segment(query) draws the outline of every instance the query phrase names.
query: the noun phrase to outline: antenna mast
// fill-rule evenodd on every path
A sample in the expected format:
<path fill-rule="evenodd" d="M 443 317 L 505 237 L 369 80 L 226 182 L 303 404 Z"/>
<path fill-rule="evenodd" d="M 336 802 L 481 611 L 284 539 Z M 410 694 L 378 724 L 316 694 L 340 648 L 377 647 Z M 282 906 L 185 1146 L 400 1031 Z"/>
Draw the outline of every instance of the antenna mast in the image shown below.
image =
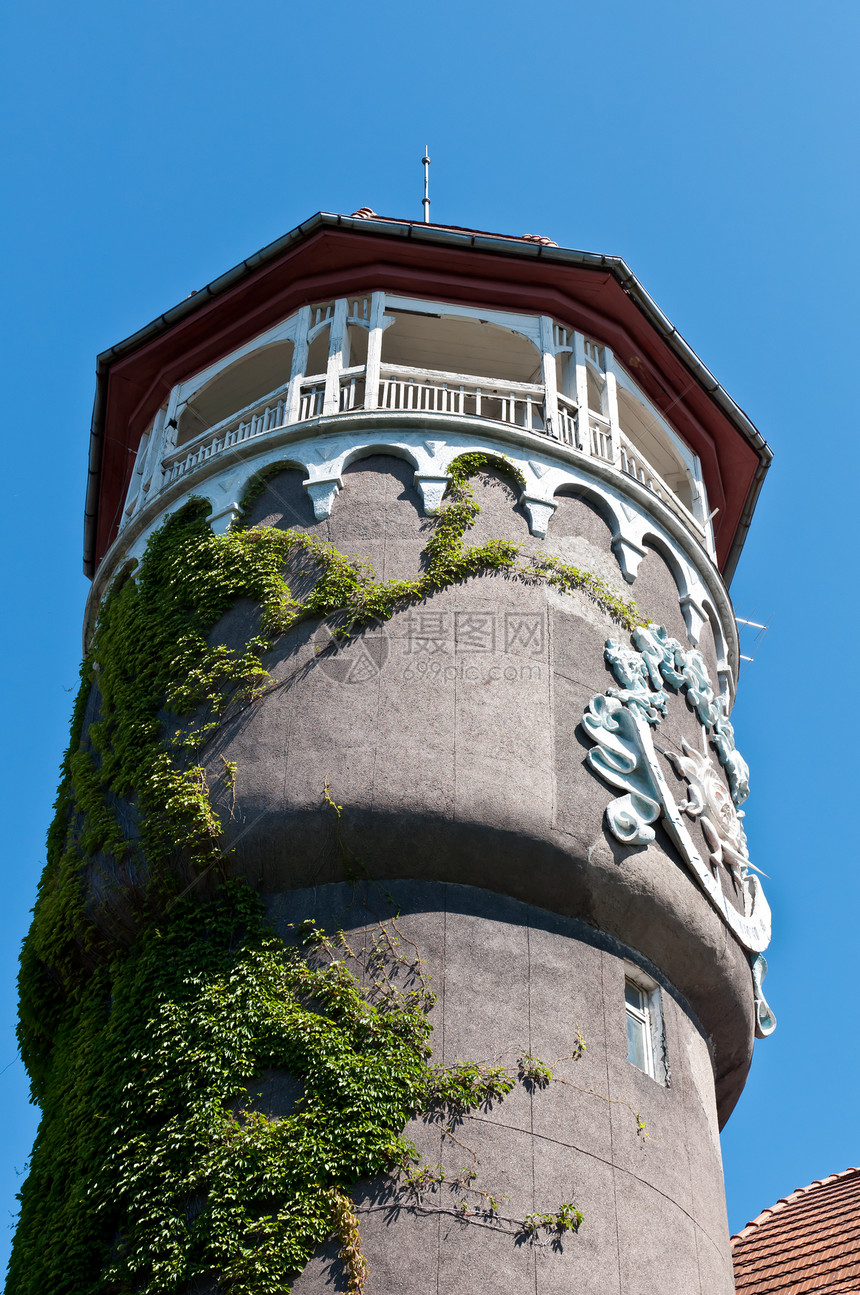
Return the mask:
<path fill-rule="evenodd" d="M 421 160 L 424 167 L 424 196 L 422 200 L 423 210 L 423 219 L 424 223 L 430 223 L 430 219 L 429 210 L 430 206 L 429 189 L 429 168 L 431 160 L 428 153 L 428 146 L 425 145 L 425 153 Z"/>

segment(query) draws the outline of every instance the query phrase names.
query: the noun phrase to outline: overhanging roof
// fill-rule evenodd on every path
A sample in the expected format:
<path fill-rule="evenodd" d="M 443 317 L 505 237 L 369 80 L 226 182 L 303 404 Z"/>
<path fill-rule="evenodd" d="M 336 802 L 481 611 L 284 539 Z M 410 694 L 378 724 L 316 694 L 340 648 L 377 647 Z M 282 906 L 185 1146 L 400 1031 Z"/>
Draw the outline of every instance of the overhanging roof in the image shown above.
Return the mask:
<path fill-rule="evenodd" d="M 98 357 L 85 514 L 84 571 L 91 576 L 114 535 L 131 468 L 131 453 L 170 387 L 255 336 L 303 303 L 373 287 L 463 302 L 552 314 L 610 345 L 660 409 L 671 405 L 671 420 L 702 460 L 710 501 L 721 509 L 715 525 L 719 563 L 727 581 L 734 571 L 772 453 L 759 432 L 653 301 L 621 258 L 555 247 L 524 238 L 380 217 L 367 218 L 320 212 Z"/>

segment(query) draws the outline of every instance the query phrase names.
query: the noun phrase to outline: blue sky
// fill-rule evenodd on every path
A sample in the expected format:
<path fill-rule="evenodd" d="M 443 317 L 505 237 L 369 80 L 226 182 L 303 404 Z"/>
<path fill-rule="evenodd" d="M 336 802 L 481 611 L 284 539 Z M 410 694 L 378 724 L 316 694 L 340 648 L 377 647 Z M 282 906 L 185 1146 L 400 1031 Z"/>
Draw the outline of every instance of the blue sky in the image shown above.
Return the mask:
<path fill-rule="evenodd" d="M 5 399 L 2 604 L 10 612 L 6 634 L 5 902 L 0 910 L 0 1248 L 4 1261 L 35 1122 L 13 1036 L 17 954 L 32 905 L 76 680 L 86 583 L 81 573 L 81 528 L 95 355 L 319 209 L 348 212 L 367 204 L 382 214 L 420 218 L 423 145 L 431 146 L 433 219 L 491 230 L 547 234 L 564 246 L 620 254 L 773 446 L 776 455 L 732 591 L 738 613 L 771 624 L 742 682 L 734 723 L 753 776 L 747 819 L 752 858 L 765 871 L 776 924 L 766 991 L 780 1021 L 776 1035 L 758 1046 L 748 1088 L 723 1137 L 729 1214 L 733 1231 L 791 1189 L 860 1161 L 855 1099 L 860 1047 L 855 1019 L 857 731 L 856 436 L 858 153 L 857 68 L 860 7 L 840 0 L 689 4 L 689 0 L 519 3 L 440 0 L 431 8 L 391 3 L 300 5 L 256 0 L 150 0 L 144 5 L 31 1 L 6 7 L 2 45 L 4 340 L 0 351 Z"/>

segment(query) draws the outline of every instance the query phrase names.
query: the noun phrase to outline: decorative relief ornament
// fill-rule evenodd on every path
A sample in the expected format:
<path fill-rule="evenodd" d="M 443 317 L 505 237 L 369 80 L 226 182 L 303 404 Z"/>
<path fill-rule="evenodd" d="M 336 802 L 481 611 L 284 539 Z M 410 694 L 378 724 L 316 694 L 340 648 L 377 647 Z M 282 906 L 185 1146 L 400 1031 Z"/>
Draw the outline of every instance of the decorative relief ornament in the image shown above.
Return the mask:
<path fill-rule="evenodd" d="M 767 972 L 767 962 L 763 954 L 759 953 L 751 961 L 756 1011 L 756 1035 L 760 1038 L 765 1038 L 775 1030 L 777 1022 L 775 1016 L 765 1000 L 762 989 L 762 982 Z"/>
<path fill-rule="evenodd" d="M 609 803 L 606 812 L 608 827 L 617 840 L 629 846 L 649 843 L 656 837 L 653 825 L 661 818 L 681 857 L 723 919 L 751 955 L 756 1002 L 757 1034 L 761 1037 L 775 1029 L 775 1019 L 760 990 L 767 963 L 760 956 L 771 940 L 771 912 L 749 857 L 740 807 L 749 794 L 749 769 L 734 744 L 734 730 L 714 692 L 702 654 L 696 649 L 685 649 L 660 626 L 650 624 L 632 631 L 635 650 L 613 638 L 606 641 L 605 656 L 619 686 L 591 699 L 581 724 L 595 745 L 587 754 L 587 763 L 606 783 L 625 792 Z M 659 763 L 653 733 L 668 709 L 666 688 L 683 693 L 702 726 L 703 752 L 682 741 L 682 752 L 662 752 L 688 784 L 687 798 L 677 804 Z M 726 898 L 718 873 L 720 864 L 727 869 L 744 903 L 741 912 Z M 699 820 L 710 852 L 707 860 L 702 858 L 683 817 Z M 705 746 L 709 737 L 727 777 L 727 790 Z"/>
<path fill-rule="evenodd" d="M 710 860 L 714 868 L 722 863 L 729 871 L 738 886 L 742 887 L 749 863 L 746 837 L 741 824 L 743 812 L 736 809 L 729 794 L 707 754 L 698 752 L 682 739 L 683 756 L 669 750 L 665 753 L 678 774 L 689 783 L 688 799 L 678 805 L 679 810 L 700 822 L 711 853 Z"/>
<path fill-rule="evenodd" d="M 642 721 L 634 711 L 626 708 L 619 697 L 598 695 L 592 699 L 582 721 L 583 728 L 597 745 L 587 753 L 587 763 L 610 785 L 626 789 L 627 794 L 610 802 L 606 812 L 610 830 L 617 839 L 628 845 L 647 844 L 655 839 L 655 831 L 650 825 L 658 819 L 662 809 L 659 791 L 650 766 L 644 755 L 640 731 Z"/>
<path fill-rule="evenodd" d="M 658 682 L 655 693 L 649 689 L 649 672 L 643 655 L 613 639 L 606 641 L 605 656 L 622 688 L 608 690 L 607 695 L 634 709 L 651 725 L 656 725 L 666 711 L 667 699 Z"/>

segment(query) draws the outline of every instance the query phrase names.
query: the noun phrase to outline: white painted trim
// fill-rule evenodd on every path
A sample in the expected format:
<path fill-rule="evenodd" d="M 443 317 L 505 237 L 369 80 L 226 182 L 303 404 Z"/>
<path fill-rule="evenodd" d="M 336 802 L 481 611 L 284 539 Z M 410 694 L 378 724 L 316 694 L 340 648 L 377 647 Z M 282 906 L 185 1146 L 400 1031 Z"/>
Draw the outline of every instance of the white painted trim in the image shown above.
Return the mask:
<path fill-rule="evenodd" d="M 620 362 L 614 358 L 613 369 L 618 387 L 630 393 L 642 407 L 646 414 L 652 417 L 669 439 L 672 446 L 683 460 L 691 475 L 695 478 L 698 457 L 670 425 L 662 413 L 642 390 Z"/>
<path fill-rule="evenodd" d="M 541 339 L 539 317 L 496 309 L 470 307 L 458 304 L 386 294 L 386 310 L 395 311 L 399 310 L 456 318 L 468 318 L 496 325 L 523 335 L 540 351 L 541 347 Z"/>
<path fill-rule="evenodd" d="M 669 1078 L 669 1068 L 667 1062 L 667 1050 L 661 998 L 662 994 L 661 987 L 637 965 L 625 958 L 623 965 L 625 988 L 628 981 L 643 993 L 646 998 L 645 1020 L 650 1064 L 649 1069 L 644 1072 L 657 1082 L 667 1086 Z M 635 1019 L 641 1014 L 626 1003 L 626 994 L 623 1003 L 625 1010 L 625 1027 L 627 1014 L 632 1015 Z"/>
<path fill-rule="evenodd" d="M 445 492 L 451 479 L 447 474 L 436 474 L 416 471 L 414 475 L 414 483 L 420 492 L 425 515 L 430 516 L 436 515 L 441 508 Z"/>
<path fill-rule="evenodd" d="M 544 390 L 545 412 L 545 429 L 553 436 L 559 436 L 559 419 L 555 353 L 553 329 L 553 321 L 550 316 L 541 315 L 539 320 L 540 330 L 541 365 Z"/>
<path fill-rule="evenodd" d="M 700 458 L 686 443 L 672 427 L 662 413 L 638 385 L 635 380 L 613 354 L 613 368 L 618 388 L 625 390 L 636 400 L 647 416 L 651 418 L 681 459 L 691 479 L 692 491 L 692 514 L 706 532 L 706 544 L 712 557 L 715 553 L 713 527 L 708 523 L 709 507 Z"/>
<path fill-rule="evenodd" d="M 185 403 L 209 384 L 212 380 L 239 360 L 256 351 L 276 342 L 293 341 L 294 345 L 299 314 L 293 314 L 283 321 L 245 344 L 176 387 L 177 401 Z"/>
<path fill-rule="evenodd" d="M 176 448 L 178 436 L 178 426 L 179 416 L 185 403 L 179 399 L 179 387 L 174 387 L 169 398 L 165 417 L 163 447 L 165 457 Z M 171 423 L 176 424 L 171 427 Z"/>
<path fill-rule="evenodd" d="M 294 424 L 298 419 L 301 397 L 301 385 L 309 351 L 310 305 L 304 305 L 297 314 L 296 335 L 288 400 L 289 422 Z"/>
<path fill-rule="evenodd" d="M 603 347 L 606 366 L 605 375 L 605 388 L 606 414 L 609 424 L 613 463 L 620 471 L 621 461 L 620 425 L 617 394 L 617 379 L 613 356 L 608 347 Z"/>
<path fill-rule="evenodd" d="M 348 298 L 338 298 L 335 303 L 333 318 L 330 322 L 329 351 L 326 373 L 326 381 L 323 405 L 323 417 L 330 417 L 338 413 L 340 406 L 340 378 L 344 365 L 344 347 L 348 346 L 347 335 Z"/>
<path fill-rule="evenodd" d="M 265 467 L 281 462 L 293 463 L 325 499 L 333 504 L 345 466 L 368 452 L 393 453 L 407 459 L 425 479 L 447 477 L 451 461 L 464 452 L 486 451 L 504 454 L 524 475 L 528 501 L 555 510 L 557 493 L 566 486 L 595 501 L 612 523 L 612 548 L 627 581 L 635 581 L 636 554 L 643 554 L 646 540 L 658 548 L 672 570 L 678 586 L 680 603 L 712 611 L 720 628 L 724 666 L 737 676 L 738 652 L 734 612 L 723 582 L 702 547 L 667 506 L 639 483 L 603 463 L 546 436 L 509 425 L 483 423 L 467 417 L 376 412 L 352 413 L 283 428 L 232 447 L 196 466 L 141 505 L 109 549 L 96 574 L 91 588 L 85 632 L 88 637 L 98 603 L 116 572 L 131 558 L 140 558 L 152 531 L 191 496 L 206 496 L 217 513 L 241 497 L 250 481 Z"/>
<path fill-rule="evenodd" d="M 167 406 L 163 405 L 157 413 L 149 440 L 146 459 L 143 465 L 141 486 L 146 494 L 154 496 L 161 488 L 163 477 L 162 461 L 164 457 L 164 436 L 167 413 Z"/>
<path fill-rule="evenodd" d="M 385 319 L 386 298 L 384 292 L 373 292 L 371 303 L 370 326 L 368 332 L 368 344 L 365 380 L 365 393 L 364 408 L 370 410 L 376 409 L 378 404 L 382 342 L 386 324 Z"/>
<path fill-rule="evenodd" d="M 315 519 L 319 521 L 324 520 L 330 515 L 335 499 L 343 487 L 342 479 L 338 476 L 327 476 L 312 480 L 308 479 L 303 482 L 304 487 L 312 500 Z"/>
<path fill-rule="evenodd" d="M 535 497 L 535 496 L 523 493 L 520 498 L 520 502 L 525 510 L 529 519 L 530 533 L 538 538 L 546 538 L 549 524 L 557 506 L 555 502 Z"/>
<path fill-rule="evenodd" d="M 395 320 L 384 311 L 400 309 L 452 318 L 470 318 L 485 321 L 520 334 L 536 346 L 541 358 L 543 384 L 506 383 L 502 380 L 480 380 L 482 385 L 498 390 L 530 390 L 541 397 L 552 436 L 558 435 L 559 422 L 555 367 L 554 321 L 549 317 L 486 309 L 374 291 L 370 296 L 370 320 L 356 322 L 368 328 L 368 370 L 366 374 L 364 408 L 371 411 L 378 406 L 379 377 L 376 365 L 381 366 L 381 332 Z M 304 375 L 309 341 L 326 328 L 330 328 L 329 355 L 325 374 L 326 386 L 321 412 L 323 417 L 336 417 L 340 410 L 340 379 L 347 360 L 344 351 L 350 296 L 330 302 L 331 315 L 311 327 L 313 307 L 304 307 L 174 389 L 166 421 L 178 417 L 187 401 L 240 359 L 262 347 L 283 341 L 292 341 L 294 348 L 286 422 L 297 423 L 301 409 L 301 383 L 312 375 Z M 599 344 L 606 370 L 600 372 L 614 467 L 621 468 L 621 447 L 617 397 L 619 387 L 629 392 L 670 442 L 691 475 L 693 487 L 693 516 L 703 530 L 705 550 L 714 558 L 715 546 L 700 461 L 604 344 Z M 566 328 L 572 347 L 576 375 L 577 425 L 577 449 L 590 456 L 592 449 L 587 390 L 587 369 L 597 369 L 586 353 L 586 335 Z M 475 385 L 475 375 L 438 374 L 427 371 L 426 376 L 449 382 L 454 381 Z M 163 486 L 162 478 L 150 484 L 149 494 Z M 168 453 L 176 444 L 176 434 L 163 449 Z M 411 369 L 410 376 L 420 376 L 423 371 Z"/>
<path fill-rule="evenodd" d="M 587 370 L 584 334 L 574 330 L 573 337 L 573 352 L 575 368 L 577 415 L 577 446 L 583 453 L 590 454 L 590 436 Z"/>
<path fill-rule="evenodd" d="M 506 392 L 544 396 L 543 384 L 491 378 L 486 376 L 415 367 L 384 362 L 380 367 L 383 373 L 397 377 L 426 379 L 451 385 L 460 384 L 474 388 L 479 387 L 495 392 Z"/>

